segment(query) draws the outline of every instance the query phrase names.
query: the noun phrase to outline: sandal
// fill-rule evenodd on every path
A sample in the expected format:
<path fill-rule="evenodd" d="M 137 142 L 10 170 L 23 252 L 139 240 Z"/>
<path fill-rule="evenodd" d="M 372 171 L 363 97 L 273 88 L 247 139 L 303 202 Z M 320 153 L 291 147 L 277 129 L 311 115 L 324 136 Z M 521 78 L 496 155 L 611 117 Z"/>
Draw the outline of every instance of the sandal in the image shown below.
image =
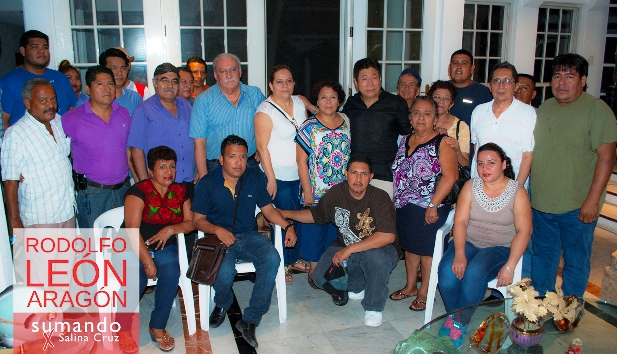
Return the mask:
<path fill-rule="evenodd" d="M 168 352 L 174 349 L 175 345 L 175 341 L 173 337 L 172 338 L 166 330 L 163 336 L 164 337 L 159 337 L 157 338 L 152 331 L 150 327 L 149 331 L 152 341 L 157 342 L 158 346 L 161 351 Z"/>
<path fill-rule="evenodd" d="M 414 300 L 409 308 L 410 310 L 415 311 L 424 311 L 426 308 L 426 301 L 422 301 Z M 423 305 L 423 307 L 419 308 L 413 306 L 417 306 L 419 305 Z"/>
<path fill-rule="evenodd" d="M 286 283 L 290 283 L 293 282 L 293 278 L 291 270 L 288 265 L 284 268 L 285 274 L 285 279 Z"/>
<path fill-rule="evenodd" d="M 309 272 L 308 275 L 308 282 L 310 286 L 314 289 L 319 289 L 314 282 L 312 278 L 312 276 Z"/>
<path fill-rule="evenodd" d="M 400 289 L 390 294 L 389 298 L 394 301 L 399 301 L 408 298 L 408 297 L 417 296 L 418 293 L 409 295 L 402 292 L 403 289 Z"/>
<path fill-rule="evenodd" d="M 290 270 L 302 273 L 306 273 L 310 271 L 310 266 L 307 264 L 298 259 L 296 262 L 288 266 L 290 269 Z"/>
<path fill-rule="evenodd" d="M 133 337 L 132 336 L 131 332 L 118 332 L 119 342 L 119 347 L 122 352 L 128 354 L 136 353 L 140 350 L 136 343 Z"/>

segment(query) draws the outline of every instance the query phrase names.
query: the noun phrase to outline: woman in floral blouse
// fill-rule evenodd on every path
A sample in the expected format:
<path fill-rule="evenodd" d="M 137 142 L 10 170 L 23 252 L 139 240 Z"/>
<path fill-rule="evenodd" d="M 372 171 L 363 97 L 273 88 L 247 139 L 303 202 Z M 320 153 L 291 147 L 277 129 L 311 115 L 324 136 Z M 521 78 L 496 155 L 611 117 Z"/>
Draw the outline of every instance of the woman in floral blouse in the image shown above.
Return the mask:
<path fill-rule="evenodd" d="M 142 241 L 139 248 L 140 272 L 139 294 L 143 294 L 149 278 L 158 280 L 155 292 L 155 305 L 151 314 L 149 330 L 152 340 L 157 342 L 161 350 L 168 351 L 174 348 L 174 340 L 165 330 L 173 302 L 177 291 L 180 273 L 176 234 L 181 233 L 187 233 L 193 230 L 191 204 L 185 186 L 174 182 L 176 173 L 176 165 L 177 155 L 170 147 L 160 146 L 150 150 L 147 157 L 149 178 L 134 185 L 127 191 L 125 202 L 125 228 L 139 228 Z M 132 352 L 125 344 L 124 352 Z"/>

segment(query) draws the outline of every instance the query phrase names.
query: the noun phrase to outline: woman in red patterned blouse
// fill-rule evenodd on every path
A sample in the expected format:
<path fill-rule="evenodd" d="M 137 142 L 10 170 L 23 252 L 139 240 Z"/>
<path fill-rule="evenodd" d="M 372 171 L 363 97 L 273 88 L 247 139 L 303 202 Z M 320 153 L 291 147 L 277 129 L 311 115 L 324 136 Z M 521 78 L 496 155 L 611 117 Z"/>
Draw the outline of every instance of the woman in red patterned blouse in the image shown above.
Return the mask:
<path fill-rule="evenodd" d="M 157 342 L 161 350 L 168 351 L 174 348 L 174 340 L 165 330 L 173 302 L 177 291 L 180 273 L 176 234 L 181 233 L 187 233 L 193 230 L 191 204 L 185 186 L 175 182 L 177 154 L 167 146 L 160 146 L 150 150 L 147 157 L 149 178 L 134 185 L 128 190 L 125 200 L 125 228 L 139 228 L 142 240 L 139 251 L 140 267 L 140 295 L 144 292 L 149 278 L 158 280 L 155 292 L 155 306 L 151 314 L 149 330 L 153 341 Z M 133 352 L 130 345 L 124 347 L 120 349 L 128 353 Z M 139 349 L 135 346 L 135 352 Z"/>

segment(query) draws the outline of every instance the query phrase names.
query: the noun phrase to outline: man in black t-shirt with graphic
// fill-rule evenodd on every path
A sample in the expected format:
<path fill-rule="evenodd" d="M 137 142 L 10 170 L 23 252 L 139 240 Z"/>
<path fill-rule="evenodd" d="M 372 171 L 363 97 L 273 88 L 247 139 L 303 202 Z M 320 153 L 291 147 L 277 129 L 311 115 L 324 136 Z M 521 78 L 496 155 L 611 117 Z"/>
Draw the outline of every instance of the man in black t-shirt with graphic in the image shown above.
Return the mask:
<path fill-rule="evenodd" d="M 332 265 L 341 266 L 343 261 L 347 261 L 348 280 L 347 287 L 349 299 L 361 300 L 365 313 L 364 325 L 375 327 L 382 324 L 382 314 L 388 294 L 388 283 L 391 272 L 398 260 L 398 254 L 393 244 L 396 237 L 395 208 L 387 193 L 369 184 L 373 176 L 371 163 L 367 158 L 353 157 L 349 160 L 345 181 L 331 188 L 314 208 L 296 211 L 280 211 L 284 217 L 307 223 L 315 223 L 320 225 L 331 223 L 337 227 L 338 239 L 328 247 L 320 259 L 313 274 L 313 279 L 316 285 L 323 289 L 326 282 L 324 275 Z M 340 305 L 347 303 L 343 301 Z"/>

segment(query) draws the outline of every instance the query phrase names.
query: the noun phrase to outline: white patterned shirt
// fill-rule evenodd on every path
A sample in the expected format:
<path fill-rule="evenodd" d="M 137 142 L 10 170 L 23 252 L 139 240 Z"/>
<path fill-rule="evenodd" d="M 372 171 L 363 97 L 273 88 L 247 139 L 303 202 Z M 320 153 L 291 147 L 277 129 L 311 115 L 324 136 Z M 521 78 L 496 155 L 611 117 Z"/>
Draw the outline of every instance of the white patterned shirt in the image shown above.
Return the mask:
<path fill-rule="evenodd" d="M 25 227 L 36 224 L 53 224 L 67 221 L 74 216 L 75 212 L 74 184 L 72 178 L 72 168 L 68 157 L 70 153 L 70 140 L 63 131 L 60 115 L 56 114 L 56 118 L 50 122 L 54 136 L 53 138 L 42 124 L 27 112 L 23 118 L 19 120 L 7 130 L 2 143 L 1 157 L 2 171 L 2 180 L 19 180 L 22 174 L 24 179 L 19 185 L 18 192 L 18 201 L 21 220 Z"/>

